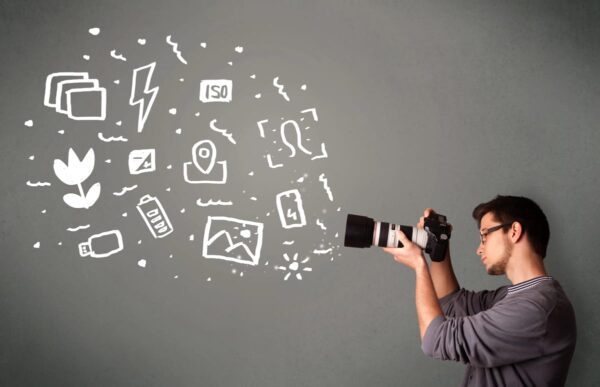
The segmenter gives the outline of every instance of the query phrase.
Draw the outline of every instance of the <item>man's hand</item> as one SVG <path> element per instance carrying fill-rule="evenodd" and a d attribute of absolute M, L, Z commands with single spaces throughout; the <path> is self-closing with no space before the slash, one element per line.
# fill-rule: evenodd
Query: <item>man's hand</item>
<path fill-rule="evenodd" d="M 384 248 L 383 250 L 388 253 L 394 256 L 394 259 L 398 262 L 403 264 L 415 270 L 419 267 L 424 264 L 426 265 L 426 261 L 422 250 L 419 246 L 410 241 L 402 231 L 398 230 L 396 232 L 399 240 L 402 242 L 403 248 Z"/>

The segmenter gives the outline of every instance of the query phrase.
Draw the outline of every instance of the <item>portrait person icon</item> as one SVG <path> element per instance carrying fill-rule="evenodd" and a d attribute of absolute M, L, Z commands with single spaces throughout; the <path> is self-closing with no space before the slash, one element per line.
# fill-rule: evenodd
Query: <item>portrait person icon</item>
<path fill-rule="evenodd" d="M 443 261 L 428 264 L 420 247 L 408 240 L 401 231 L 397 231 L 403 248 L 383 248 L 397 261 L 414 270 L 416 275 L 416 307 L 423 352 L 434 359 L 458 361 L 467 364 L 462 386 L 564 386 L 576 343 L 576 322 L 573 307 L 559 282 L 546 271 L 544 260 L 550 234 L 547 219 L 540 207 L 533 200 L 523 197 L 499 195 L 491 201 L 477 205 L 471 214 L 479 225 L 480 242 L 476 250 L 488 275 L 505 275 L 512 285 L 493 290 L 473 291 L 460 288 L 452 267 L 449 248 Z M 423 227 L 424 218 L 435 212 L 427 207 L 417 227 Z"/>

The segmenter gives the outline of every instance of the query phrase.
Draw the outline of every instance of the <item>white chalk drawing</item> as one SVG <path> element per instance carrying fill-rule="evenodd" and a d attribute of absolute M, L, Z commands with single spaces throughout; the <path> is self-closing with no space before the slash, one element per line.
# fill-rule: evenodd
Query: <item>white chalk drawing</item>
<path fill-rule="evenodd" d="M 289 102 L 290 101 L 289 97 L 286 92 L 283 91 L 284 87 L 284 86 L 278 83 L 279 79 L 279 77 L 275 77 L 273 80 L 273 86 L 274 86 L 278 89 L 278 93 L 283 96 L 284 99 Z"/>
<path fill-rule="evenodd" d="M 244 49 L 242 46 L 237 46 L 236 45 L 235 50 L 237 53 L 242 53 Z"/>
<path fill-rule="evenodd" d="M 128 163 L 129 173 L 134 175 L 156 171 L 155 149 L 136 149 L 129 152 Z"/>
<path fill-rule="evenodd" d="M 279 128 L 279 132 L 282 143 L 286 146 L 289 151 L 288 158 L 296 157 L 299 152 L 311 156 L 311 161 L 328 157 L 325 147 L 325 143 L 321 143 L 321 154 L 315 155 L 303 142 L 310 142 L 310 138 L 303 139 L 299 124 L 297 120 L 290 119 L 283 122 Z M 268 127 L 269 119 L 257 121 L 260 137 L 266 139 L 266 135 Z M 308 108 L 299 112 L 304 115 L 309 114 L 311 119 L 315 122 L 319 122 L 316 108 Z M 270 168 L 276 168 L 283 165 L 281 162 L 276 164 L 273 160 L 273 156 L 269 153 L 267 156 L 267 161 Z M 281 152 L 284 148 L 279 148 L 277 152 Z M 271 129 L 272 132 L 277 132 L 277 129 Z M 300 121 L 304 121 L 305 117 L 301 117 Z M 305 130 L 311 128 L 308 125 Z M 277 140 L 271 141 L 276 144 Z"/>
<path fill-rule="evenodd" d="M 28 127 L 33 127 L 33 120 L 28 120 L 24 122 L 24 125 Z"/>
<path fill-rule="evenodd" d="M 283 143 L 289 148 L 291 152 L 289 157 L 294 157 L 296 154 L 296 150 L 294 146 L 288 140 L 286 134 L 286 129 L 290 124 L 293 129 L 295 134 L 296 144 L 299 150 L 306 154 L 311 155 L 312 153 L 302 145 L 302 138 L 300 130 L 298 123 L 294 120 L 288 120 L 281 124 L 280 128 L 280 132 Z"/>
<path fill-rule="evenodd" d="M 60 114 L 66 114 L 68 118 L 75 120 L 105 120 L 106 116 L 106 89 L 99 86 L 98 80 L 89 78 L 88 72 L 59 72 L 48 75 L 45 82 L 44 105 L 53 108 Z"/>
<path fill-rule="evenodd" d="M 61 159 L 55 159 L 53 166 L 56 175 L 65 185 L 77 185 L 79 189 L 79 194 L 69 193 L 63 196 L 64 202 L 71 207 L 76 208 L 88 208 L 94 205 L 100 195 L 101 189 L 100 183 L 96 183 L 91 186 L 89 190 L 85 194 L 81 184 L 90 176 L 93 171 L 95 162 L 95 154 L 91 147 L 81 161 L 72 148 L 69 148 L 68 161 L 66 165 Z"/>
<path fill-rule="evenodd" d="M 218 206 L 229 206 L 233 205 L 232 201 L 222 201 L 220 200 L 214 201 L 210 199 L 204 203 L 200 197 L 196 202 L 197 205 L 201 207 Z"/>
<path fill-rule="evenodd" d="M 139 202 L 136 207 L 137 209 L 154 238 L 162 238 L 172 233 L 173 231 L 173 227 L 161 203 L 157 198 L 150 195 L 145 195 L 141 197 Z"/>
<path fill-rule="evenodd" d="M 314 121 L 317 122 L 318 122 L 318 116 L 316 110 L 316 108 L 311 108 L 303 110 L 302 109 L 301 113 L 306 113 L 310 112 L 312 116 Z"/>
<path fill-rule="evenodd" d="M 326 226 L 325 226 L 319 218 L 318 220 L 317 218 L 316 223 L 322 230 L 327 230 Z"/>
<path fill-rule="evenodd" d="M 250 265 L 257 265 L 259 262 L 263 236 L 263 230 L 264 226 L 262 223 L 221 216 L 209 216 L 205 228 L 202 254 L 205 258 L 212 259 L 220 259 Z"/>
<path fill-rule="evenodd" d="M 277 194 L 276 199 L 276 203 L 282 228 L 286 229 L 302 227 L 306 225 L 306 219 L 303 207 L 301 195 L 297 188 L 292 190 L 286 191 Z"/>
<path fill-rule="evenodd" d="M 273 164 L 272 158 L 270 154 L 267 154 L 267 159 L 268 165 L 269 167 L 275 169 L 273 168 L 278 168 L 283 167 L 283 164 L 281 163 L 277 164 Z"/>
<path fill-rule="evenodd" d="M 104 258 L 117 253 L 123 250 L 123 241 L 121 232 L 118 230 L 112 230 L 90 236 L 86 242 L 83 242 L 78 245 L 80 257 Z"/>
<path fill-rule="evenodd" d="M 330 249 L 317 249 L 313 250 L 313 253 L 319 255 L 324 255 L 332 252 L 332 248 L 328 248 Z"/>
<path fill-rule="evenodd" d="M 146 40 L 145 38 L 139 38 L 137 41 L 137 43 L 141 45 L 145 45 L 147 41 Z"/>
<path fill-rule="evenodd" d="M 44 182 L 38 181 L 34 183 L 28 180 L 26 183 L 27 186 L 32 187 L 42 187 L 51 186 L 51 183 L 47 182 Z"/>
<path fill-rule="evenodd" d="M 328 197 L 331 202 L 333 202 L 333 195 L 331 190 L 328 184 L 328 179 L 326 178 L 324 173 L 320 174 L 320 175 L 318 180 L 323 183 L 323 187 L 326 192 Z"/>
<path fill-rule="evenodd" d="M 213 142 L 209 140 L 201 140 L 194 144 L 192 151 L 193 162 L 185 162 L 183 165 L 183 174 L 185 182 L 192 184 L 225 184 L 227 180 L 227 161 L 216 161 L 217 153 L 216 148 Z M 215 168 L 215 164 L 221 165 L 221 168 Z"/>
<path fill-rule="evenodd" d="M 301 271 L 309 272 L 313 271 L 311 267 L 300 267 L 310 260 L 309 256 L 300 262 L 298 262 L 298 253 L 294 253 L 292 260 L 285 252 L 283 256 L 286 262 L 287 266 L 275 266 L 275 270 L 282 270 L 287 272 L 284 278 L 286 282 L 294 272 L 297 280 L 302 280 Z"/>
<path fill-rule="evenodd" d="M 122 136 L 114 137 L 107 137 L 109 138 L 104 137 L 103 133 L 99 131 L 98 136 L 98 137 L 101 141 L 106 142 L 127 142 L 128 140 L 128 139 Z"/>
<path fill-rule="evenodd" d="M 140 267 L 145 268 L 147 263 L 148 262 L 144 259 L 140 259 L 139 261 L 138 259 L 137 265 Z"/>
<path fill-rule="evenodd" d="M 263 138 L 265 138 L 265 129 L 263 124 L 265 124 L 269 122 L 269 120 L 267 119 L 256 122 L 259 129 L 260 136 Z"/>
<path fill-rule="evenodd" d="M 117 192 L 113 192 L 113 195 L 116 196 L 122 196 L 127 192 L 131 191 L 137 188 L 138 187 L 137 185 L 133 185 L 133 186 L 126 187 L 128 186 L 123 187 L 121 191 Z"/>
<path fill-rule="evenodd" d="M 178 48 L 178 43 L 172 41 L 171 39 L 171 35 L 168 35 L 166 38 L 166 42 L 171 46 L 173 51 L 176 55 L 179 61 L 184 64 L 187 65 L 187 61 L 182 57 L 181 52 Z"/>
<path fill-rule="evenodd" d="M 111 49 L 110 55 L 115 59 L 123 61 L 127 61 L 127 59 L 121 54 L 117 54 L 116 50 L 114 48 L 112 51 Z"/>
<path fill-rule="evenodd" d="M 156 61 L 149 64 L 133 70 L 131 91 L 129 103 L 132 106 L 139 105 L 138 125 L 137 128 L 138 133 L 143 130 L 150 111 L 155 100 L 157 94 L 159 90 L 158 86 L 151 88 L 151 81 L 155 67 Z"/>
<path fill-rule="evenodd" d="M 33 248 L 38 249 L 40 248 L 40 243 L 38 240 L 33 246 Z"/>
<path fill-rule="evenodd" d="M 85 224 L 87 225 L 83 225 L 75 227 L 70 227 L 66 229 L 67 231 L 71 232 L 75 232 L 81 230 L 88 229 L 90 226 L 90 224 Z"/>
<path fill-rule="evenodd" d="M 325 158 L 328 158 L 328 155 L 325 147 L 325 143 L 322 143 L 321 146 L 321 154 L 313 157 L 310 159 L 313 160 Z"/>
<path fill-rule="evenodd" d="M 95 36 L 99 35 L 100 31 L 100 28 L 96 27 L 93 27 L 88 30 L 88 31 L 91 35 Z"/>
<path fill-rule="evenodd" d="M 228 133 L 226 129 L 219 129 L 214 125 L 217 121 L 216 119 L 212 119 L 209 125 L 210 129 L 216 132 L 221 134 L 228 139 L 231 143 L 235 145 L 237 143 L 236 142 L 231 133 Z"/>
<path fill-rule="evenodd" d="M 222 79 L 212 79 L 210 80 L 202 80 L 200 83 L 200 92 L 199 97 L 201 102 L 205 103 L 216 102 L 223 102 L 228 103 L 232 101 L 232 80 Z"/>
<path fill-rule="evenodd" d="M 290 241 L 285 241 L 284 240 L 283 245 L 292 245 L 296 242 L 292 240 Z"/>

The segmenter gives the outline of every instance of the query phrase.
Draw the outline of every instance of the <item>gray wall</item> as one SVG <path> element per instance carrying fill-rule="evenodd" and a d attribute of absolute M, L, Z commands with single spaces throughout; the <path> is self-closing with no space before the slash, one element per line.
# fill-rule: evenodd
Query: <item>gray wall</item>
<path fill-rule="evenodd" d="M 460 285 L 470 289 L 496 288 L 508 281 L 487 276 L 476 255 L 477 229 L 469 214 L 475 205 L 500 193 L 533 197 L 547 213 L 552 231 L 546 268 L 561 282 L 576 308 L 579 338 L 568 385 L 598 384 L 599 299 L 596 285 L 600 267 L 597 250 L 599 145 L 600 17 L 598 2 L 520 1 L 370 1 L 243 1 L 162 2 L 154 1 L 2 1 L 1 9 L 0 68 L 1 117 L 0 160 L 1 169 L 0 384 L 15 386 L 273 386 L 458 385 L 464 365 L 430 360 L 421 353 L 414 303 L 414 274 L 380 251 L 340 248 L 346 212 L 414 225 L 424 208 L 432 205 L 453 222 L 452 255 Z M 255 267 L 201 257 L 203 227 L 208 215 L 224 215 L 265 222 L 265 234 L 261 262 Z M 73 121 L 43 105 L 45 76 L 58 71 L 87 71 L 108 90 L 107 121 Z M 307 157 L 287 158 L 284 168 L 268 169 L 263 157 L 272 146 L 258 137 L 257 120 L 293 117 L 306 107 L 317 107 L 320 121 L 310 130 L 312 145 L 325 141 L 330 158 L 312 161 Z M 96 168 L 83 187 L 102 182 L 101 198 L 90 210 L 69 208 L 61 198 L 73 188 L 62 184 L 52 172 L 53 159 L 66 160 L 69 146 L 81 157 L 90 146 L 96 151 Z M 206 137 L 212 139 L 231 168 L 227 186 L 197 187 L 182 182 L 181 164 L 190 159 L 191 144 Z M 128 104 L 131 70 L 156 60 L 155 81 L 161 88 L 143 133 L 136 133 L 137 109 Z M 144 193 L 158 195 L 171 216 L 175 232 L 166 238 L 153 240 L 134 207 Z M 295 187 L 303 192 L 308 226 L 283 231 L 276 216 L 274 194 Z M 116 228 L 123 232 L 125 250 L 106 259 L 80 258 L 76 246 L 92 234 Z M 197 99 L 200 79 L 234 79 L 234 100 L 229 104 L 203 104 Z M 126 169 L 129 150 L 156 147 L 158 171 L 132 177 Z M 311 273 L 284 281 L 284 272 L 272 267 L 284 264 L 284 252 L 310 256 Z M 235 206 L 202 208 L 193 204 L 198 197 L 232 199 Z M 235 146 L 207 126 L 213 117 L 238 138 Z M 189 65 L 179 62 L 164 38 L 171 34 Z M 278 75 L 292 99 L 286 103 L 271 83 Z M 335 200 L 330 203 L 317 177 L 327 175 Z M 128 143 L 99 141 L 97 133 L 128 138 Z M 140 187 L 120 198 L 111 194 L 132 183 Z M 321 245 L 334 248 L 330 256 L 311 253 Z M 51 187 L 27 187 L 27 181 L 50 181 Z M 112 48 L 125 55 L 127 63 L 110 58 Z M 91 228 L 70 233 L 65 228 L 90 223 Z M 318 229 L 316 217 L 328 224 L 327 232 Z M 90 27 L 101 27 L 100 36 L 89 35 Z"/>

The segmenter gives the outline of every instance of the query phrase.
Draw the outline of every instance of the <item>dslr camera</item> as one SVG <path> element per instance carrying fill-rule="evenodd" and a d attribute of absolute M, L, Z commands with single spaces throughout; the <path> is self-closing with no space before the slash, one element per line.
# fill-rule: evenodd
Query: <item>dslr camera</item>
<path fill-rule="evenodd" d="M 448 246 L 448 242 L 451 235 L 451 227 L 447 222 L 446 216 L 433 213 L 424 219 L 424 229 L 420 228 L 377 221 L 369 217 L 351 214 L 348 214 L 347 219 L 345 235 L 344 246 L 362 248 L 373 246 L 399 248 L 404 247 L 396 235 L 396 230 L 401 230 L 411 241 L 419 246 L 428 253 L 432 261 L 440 262 L 444 260 Z"/>

